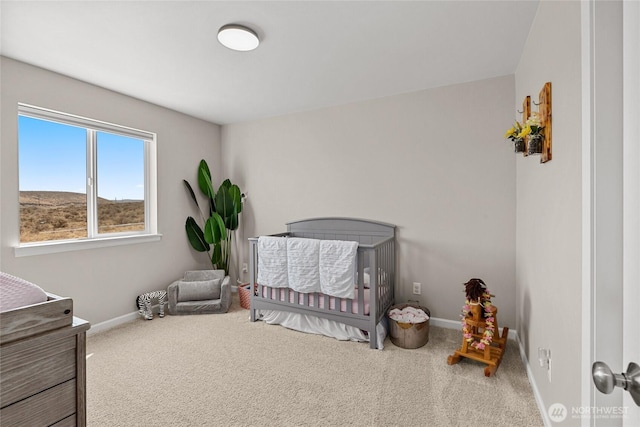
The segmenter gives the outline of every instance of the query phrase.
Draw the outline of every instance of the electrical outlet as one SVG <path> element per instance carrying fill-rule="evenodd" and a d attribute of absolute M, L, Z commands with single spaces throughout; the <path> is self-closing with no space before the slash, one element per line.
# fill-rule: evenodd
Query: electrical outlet
<path fill-rule="evenodd" d="M 242 266 L 242 272 L 244 273 L 248 272 L 248 267 L 247 263 L 243 263 Z"/>
<path fill-rule="evenodd" d="M 413 282 L 413 294 L 416 295 L 420 295 L 421 293 L 421 283 L 415 282 Z"/>
<path fill-rule="evenodd" d="M 546 348 L 538 347 L 538 353 L 539 363 L 541 368 L 546 368 L 549 382 L 551 383 L 552 379 L 551 374 L 551 350 Z"/>

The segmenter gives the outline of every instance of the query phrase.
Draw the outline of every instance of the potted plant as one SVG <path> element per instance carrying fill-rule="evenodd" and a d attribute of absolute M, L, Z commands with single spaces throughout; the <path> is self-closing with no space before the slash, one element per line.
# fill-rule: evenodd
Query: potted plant
<path fill-rule="evenodd" d="M 213 268 L 224 270 L 227 276 L 229 272 L 232 237 L 239 224 L 239 215 L 242 211 L 242 207 L 244 196 L 239 187 L 226 178 L 215 192 L 209 168 L 204 159 L 200 161 L 198 172 L 198 187 L 208 201 L 208 208 L 205 214 L 199 204 L 195 192 L 187 180 L 183 181 L 192 199 L 199 211 L 203 225 L 202 228 L 193 217 L 189 216 L 185 222 L 186 234 L 191 245 L 197 252 L 207 252 Z"/>
<path fill-rule="evenodd" d="M 514 152 L 524 152 L 525 148 L 524 137 L 519 136 L 522 130 L 522 125 L 517 121 L 515 121 L 513 126 L 505 133 L 504 137 L 513 141 L 514 145 Z"/>

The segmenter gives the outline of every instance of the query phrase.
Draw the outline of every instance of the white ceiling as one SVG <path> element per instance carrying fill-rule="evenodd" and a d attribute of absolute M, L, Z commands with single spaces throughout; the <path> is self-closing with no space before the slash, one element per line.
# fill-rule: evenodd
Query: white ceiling
<path fill-rule="evenodd" d="M 1 1 L 0 6 L 1 37 L 0 54 L 219 124 L 234 123 L 347 103 L 514 73 L 538 5 L 538 1 L 251 1 Z M 228 23 L 240 23 L 252 27 L 261 37 L 261 45 L 252 52 L 234 52 L 220 45 L 216 38 L 218 28 Z"/>

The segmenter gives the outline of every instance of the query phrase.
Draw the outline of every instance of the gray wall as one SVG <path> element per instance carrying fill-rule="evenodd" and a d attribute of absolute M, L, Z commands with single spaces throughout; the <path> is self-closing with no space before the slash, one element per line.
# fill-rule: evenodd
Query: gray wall
<path fill-rule="evenodd" d="M 184 222 L 187 215 L 195 215 L 182 184 L 183 178 L 195 181 L 198 162 L 203 157 L 207 159 L 217 183 L 221 177 L 220 161 L 221 143 L 219 126 L 181 114 L 7 58 L 1 58 L 1 168 L 0 267 L 3 271 L 37 283 L 49 292 L 73 298 L 75 314 L 94 323 L 109 320 L 135 311 L 135 297 L 142 292 L 165 288 L 173 280 L 182 276 L 184 270 L 192 268 L 207 268 L 207 260 L 190 250 L 185 236 Z M 163 236 L 160 242 L 15 258 L 13 249 L 19 240 L 19 212 L 17 178 L 17 102 L 26 103 L 150 131 L 157 133 L 158 180 L 158 230 Z"/>
<path fill-rule="evenodd" d="M 581 45 L 580 2 L 541 2 L 516 73 L 516 91 L 515 108 L 520 108 L 523 98 L 528 94 L 537 102 L 539 92 L 545 82 L 552 81 L 553 161 L 540 165 L 539 158 L 517 158 L 517 221 L 516 256 L 518 333 L 532 368 L 533 378 L 546 408 L 555 403 L 562 403 L 568 408 L 580 406 L 581 294 L 581 228 L 582 224 L 581 175 Z M 552 380 L 548 380 L 546 370 L 540 368 L 537 362 L 537 347 L 551 348 L 552 366 Z M 579 420 L 568 418 L 563 424 L 578 423 Z"/>
<path fill-rule="evenodd" d="M 501 138 L 513 119 L 514 76 L 487 80 L 417 92 L 309 112 L 288 115 L 260 121 L 222 126 L 224 173 L 249 193 L 243 220 L 243 237 L 284 231 L 287 221 L 320 216 L 344 216 L 378 220 L 398 225 L 398 272 L 397 300 L 418 299 L 431 308 L 432 316 L 457 321 L 464 301 L 463 283 L 473 277 L 483 278 L 496 296 L 494 301 L 500 310 L 500 325 L 515 327 L 515 211 L 516 205 L 515 158 L 510 145 Z M 411 282 L 422 282 L 422 297 L 411 295 Z"/>

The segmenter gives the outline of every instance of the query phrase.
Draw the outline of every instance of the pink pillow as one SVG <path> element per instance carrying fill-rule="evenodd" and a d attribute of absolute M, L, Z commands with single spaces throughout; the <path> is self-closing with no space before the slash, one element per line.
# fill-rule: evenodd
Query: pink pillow
<path fill-rule="evenodd" d="M 38 303 L 46 302 L 48 298 L 45 292 L 39 286 L 20 278 L 10 275 L 6 273 L 0 272 L 0 312 L 6 311 Z"/>

